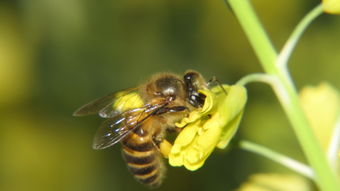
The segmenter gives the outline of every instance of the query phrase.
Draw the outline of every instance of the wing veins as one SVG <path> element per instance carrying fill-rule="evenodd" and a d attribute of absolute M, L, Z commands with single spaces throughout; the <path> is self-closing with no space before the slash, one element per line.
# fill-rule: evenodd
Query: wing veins
<path fill-rule="evenodd" d="M 137 89 L 139 89 L 137 87 L 135 88 L 129 88 L 125 90 L 120 91 L 108 94 L 107 95 L 96 99 L 84 105 L 76 110 L 73 114 L 73 116 L 77 116 L 77 117 L 95 114 L 100 112 L 102 110 L 111 106 L 118 97 L 128 94 Z"/>
<path fill-rule="evenodd" d="M 104 149 L 112 146 L 120 141 L 128 135 L 133 131 L 142 125 L 147 119 L 156 114 L 159 110 L 167 105 L 167 103 L 163 104 L 157 105 L 153 105 L 151 108 L 149 104 L 145 106 L 144 111 L 141 111 L 137 120 L 136 124 L 133 125 L 133 127 L 129 127 L 128 128 L 129 124 L 124 125 L 121 127 L 114 128 L 117 126 L 121 125 L 127 121 L 126 117 L 120 118 L 119 117 L 117 121 L 115 118 L 111 118 L 104 121 L 100 128 L 99 128 L 97 132 L 94 140 L 93 147 L 95 150 Z M 125 112 L 120 115 L 121 116 L 128 113 L 129 112 L 134 112 L 132 111 L 136 109 L 132 109 Z M 151 112 L 149 113 L 143 118 L 140 117 L 144 114 L 148 112 L 147 111 Z M 109 122 L 113 120 L 113 124 Z M 103 132 L 99 132 L 103 130 L 105 131 Z M 140 109 L 142 108 L 137 108 Z M 99 134 L 104 134 L 102 135 Z"/>

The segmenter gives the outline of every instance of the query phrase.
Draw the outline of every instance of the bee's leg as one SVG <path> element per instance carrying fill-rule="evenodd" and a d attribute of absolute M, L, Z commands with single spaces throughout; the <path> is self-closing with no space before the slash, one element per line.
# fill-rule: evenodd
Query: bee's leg
<path fill-rule="evenodd" d="M 173 107 L 164 107 L 158 110 L 156 114 L 158 115 L 166 113 L 180 112 L 181 111 L 188 110 L 188 108 L 184 106 L 175 106 Z"/>
<path fill-rule="evenodd" d="M 172 147 L 172 144 L 165 139 L 163 139 L 163 140 L 159 145 L 159 149 L 162 154 L 164 157 L 164 158 L 168 158 L 169 155 Z"/>
<path fill-rule="evenodd" d="M 172 128 L 168 128 L 165 130 L 169 133 L 180 133 L 182 130 L 182 128 L 174 127 L 170 127 Z"/>
<path fill-rule="evenodd" d="M 207 81 L 208 87 L 210 87 L 212 83 L 217 83 L 218 87 L 219 85 L 220 87 L 225 94 L 227 95 L 227 92 L 222 85 L 222 83 L 215 77 L 217 76 L 213 76 L 208 82 Z"/>
<path fill-rule="evenodd" d="M 161 138 L 154 137 L 153 140 L 153 144 L 154 142 L 155 146 L 163 156 L 164 158 L 168 158 L 170 151 L 172 147 L 172 144 L 165 139 Z"/>

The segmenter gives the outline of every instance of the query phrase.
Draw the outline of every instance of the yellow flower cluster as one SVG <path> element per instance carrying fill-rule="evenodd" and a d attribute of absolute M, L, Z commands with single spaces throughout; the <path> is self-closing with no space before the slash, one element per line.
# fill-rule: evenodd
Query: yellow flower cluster
<path fill-rule="evenodd" d="M 169 160 L 170 165 L 175 166 L 184 166 L 189 170 L 195 171 L 202 166 L 215 147 L 222 149 L 226 147 L 236 132 L 238 128 L 243 112 L 247 97 L 246 89 L 242 86 L 232 85 L 234 86 L 223 85 L 224 90 L 219 86 L 214 87 L 211 89 L 204 89 L 199 92 L 207 96 L 204 105 L 201 109 L 195 110 L 190 113 L 189 116 L 181 120 L 176 126 L 183 129 L 176 139 L 173 146 L 170 151 Z"/>

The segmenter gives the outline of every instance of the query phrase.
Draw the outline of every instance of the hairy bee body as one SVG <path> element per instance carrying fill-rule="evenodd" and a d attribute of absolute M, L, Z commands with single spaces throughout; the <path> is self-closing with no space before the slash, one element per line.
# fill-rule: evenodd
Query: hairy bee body
<path fill-rule="evenodd" d="M 128 168 L 135 178 L 140 182 L 151 187 L 157 187 L 161 185 L 165 169 L 163 165 L 163 161 L 160 154 L 158 149 L 154 142 L 154 137 L 158 137 L 162 133 L 160 125 L 156 119 L 150 119 L 140 127 L 129 134 L 122 142 L 122 153 L 128 167 Z"/>
<path fill-rule="evenodd" d="M 182 118 L 186 115 L 186 112 L 169 112 L 168 111 L 155 114 L 146 119 L 140 126 L 133 131 L 125 138 L 121 141 L 122 145 L 122 153 L 125 160 L 130 171 L 139 182 L 153 188 L 160 186 L 164 177 L 166 168 L 163 164 L 163 160 L 158 145 L 164 138 L 166 129 L 174 127 L 175 122 Z M 165 92 L 170 91 L 175 91 L 169 95 L 173 96 L 176 95 L 177 99 L 172 100 L 167 106 L 170 107 L 188 105 L 185 100 L 185 91 L 184 86 L 179 77 L 171 74 L 163 74 L 159 76 L 156 75 L 147 83 L 140 87 L 138 91 L 142 98 L 143 102 L 148 103 L 156 102 L 157 104 L 159 98 L 164 99 L 164 95 L 160 97 L 154 94 L 161 91 Z"/>
<path fill-rule="evenodd" d="M 175 129 L 175 123 L 182 119 L 193 109 L 203 106 L 205 97 L 197 91 L 207 86 L 200 74 L 194 71 L 187 71 L 183 77 L 170 73 L 163 73 L 154 75 L 145 83 L 135 88 L 131 88 L 96 99 L 81 107 L 74 112 L 74 116 L 83 116 L 97 113 L 101 117 L 106 119 L 98 129 L 93 142 L 93 148 L 97 150 L 107 148 L 112 146 L 119 142 L 122 144 L 122 153 L 129 169 L 135 178 L 140 182 L 153 188 L 160 186 L 164 176 L 165 166 L 163 165 L 162 154 L 166 157 L 168 153 L 162 152 L 162 143 L 168 143 L 165 138 L 166 130 L 171 129 Z"/>

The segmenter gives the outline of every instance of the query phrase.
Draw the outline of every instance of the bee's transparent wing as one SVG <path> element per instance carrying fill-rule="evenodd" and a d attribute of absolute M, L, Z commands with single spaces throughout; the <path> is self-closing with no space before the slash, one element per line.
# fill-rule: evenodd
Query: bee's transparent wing
<path fill-rule="evenodd" d="M 125 117 L 117 116 L 118 117 L 108 119 L 103 122 L 97 131 L 94 138 L 93 144 L 92 148 L 96 150 L 108 148 L 108 147 L 112 146 L 117 143 L 129 134 L 130 131 L 134 129 L 134 128 L 129 127 L 126 123 L 126 119 Z"/>
<path fill-rule="evenodd" d="M 137 88 L 130 88 L 125 90 L 108 94 L 108 95 L 102 97 L 94 100 L 84 105 L 78 109 L 73 113 L 73 116 L 83 116 L 100 113 L 100 116 L 104 118 L 109 118 L 114 116 L 120 114 L 120 111 L 116 111 L 112 106 L 115 101 L 118 97 L 123 96 L 127 94 L 137 90 Z"/>
<path fill-rule="evenodd" d="M 104 121 L 99 128 L 96 133 L 93 144 L 93 149 L 99 150 L 100 149 L 104 149 L 114 145 L 120 141 L 128 135 L 132 131 L 138 127 L 148 118 L 153 115 L 152 110 L 144 108 L 138 108 L 129 110 L 123 113 L 112 118 L 110 118 Z"/>
<path fill-rule="evenodd" d="M 121 111 L 113 108 L 113 103 L 111 103 L 109 104 L 103 108 L 98 112 L 99 116 L 103 118 L 112 118 L 116 116 L 117 116 L 122 113 Z"/>
<path fill-rule="evenodd" d="M 153 104 L 147 104 L 142 107 L 129 110 L 123 112 L 108 119 L 103 122 L 97 131 L 94 140 L 93 144 L 93 148 L 97 150 L 100 149 L 104 149 L 114 145 L 120 141 L 128 135 L 132 131 L 139 127 L 145 120 L 154 115 L 157 115 L 167 104 L 163 99 L 158 102 Z"/>

